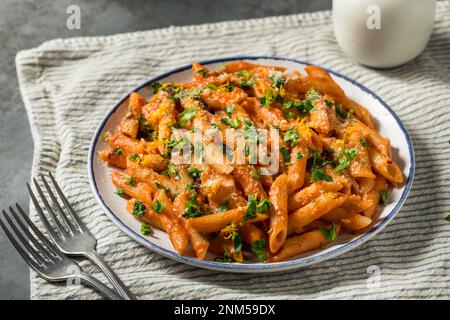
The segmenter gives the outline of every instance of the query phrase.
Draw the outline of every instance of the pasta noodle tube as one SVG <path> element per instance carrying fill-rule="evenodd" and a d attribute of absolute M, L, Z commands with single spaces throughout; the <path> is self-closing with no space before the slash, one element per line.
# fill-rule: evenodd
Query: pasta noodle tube
<path fill-rule="evenodd" d="M 352 213 L 342 208 L 335 208 L 328 213 L 322 217 L 325 221 L 334 223 L 341 224 L 346 228 L 352 231 L 360 230 L 368 226 L 372 223 L 372 219 L 368 217 L 356 213 Z"/>
<path fill-rule="evenodd" d="M 271 232 L 269 236 L 269 247 L 271 252 L 277 252 L 282 246 L 286 238 L 287 234 L 287 224 L 288 220 L 287 203 L 287 174 L 282 174 L 275 180 L 270 189 L 269 193 L 269 197 L 272 205 L 269 210 L 270 214 L 270 226 Z"/>
<path fill-rule="evenodd" d="M 303 227 L 326 214 L 335 208 L 339 207 L 343 204 L 346 199 L 346 195 L 339 193 L 333 192 L 329 192 L 319 196 L 319 197 L 312 201 L 307 205 L 299 209 L 295 212 L 290 215 L 288 221 L 288 234 L 294 233 L 299 233 L 302 231 Z"/>
<path fill-rule="evenodd" d="M 208 233 L 217 232 L 221 230 L 231 223 L 234 222 L 242 222 L 246 209 L 246 207 L 239 207 L 224 212 L 211 214 L 193 218 L 189 219 L 192 226 L 197 230 L 202 233 Z M 248 222 L 254 222 L 263 221 L 269 217 L 265 214 L 258 213 L 255 219 L 248 220 Z"/>
<path fill-rule="evenodd" d="M 291 165 L 288 167 L 287 172 L 288 193 L 291 194 L 302 187 L 304 183 L 307 160 L 307 157 L 306 157 L 308 150 L 306 143 L 300 142 L 300 144 L 294 147 L 291 153 L 290 161 Z"/>
<path fill-rule="evenodd" d="M 297 210 L 302 207 L 306 205 L 319 196 L 324 193 L 329 192 L 336 192 L 342 189 L 343 185 L 338 182 L 332 182 L 318 181 L 304 188 L 288 198 L 288 211 L 291 212 Z"/>
<path fill-rule="evenodd" d="M 363 196 L 363 199 L 371 202 L 371 206 L 365 210 L 364 210 L 363 214 L 368 217 L 372 218 L 376 211 L 378 207 L 380 198 L 380 191 L 387 188 L 387 183 L 385 178 L 380 176 L 377 176 L 374 188 L 368 193 Z"/>
<path fill-rule="evenodd" d="M 163 211 L 159 214 L 160 216 L 161 223 L 167 227 L 165 228 L 173 245 L 176 250 L 180 254 L 184 252 L 189 241 L 189 235 L 181 221 L 174 214 L 171 201 L 167 195 L 165 190 L 158 190 L 155 194 L 154 200 L 160 202 Z"/>
<path fill-rule="evenodd" d="M 122 153 L 118 153 L 116 152 L 112 149 L 105 149 L 107 150 L 103 150 L 98 153 L 99 158 L 104 161 L 111 165 L 124 169 L 127 167 L 127 158 L 126 154 Z"/>
<path fill-rule="evenodd" d="M 154 190 L 147 184 L 142 182 L 138 182 L 134 180 L 134 178 L 126 175 L 122 175 L 119 171 L 112 171 L 112 181 L 115 187 L 121 189 L 125 194 L 142 202 L 151 207 L 152 201 L 152 195 Z"/>
<path fill-rule="evenodd" d="M 193 193 L 186 190 L 182 190 L 177 196 L 174 201 L 173 206 L 174 215 L 179 218 L 181 223 L 182 223 L 188 234 L 193 248 L 196 254 L 197 258 L 202 260 L 205 258 L 209 245 L 208 240 L 197 230 L 193 227 L 188 219 L 182 217 L 182 216 L 187 205 L 189 195 Z"/>
<path fill-rule="evenodd" d="M 320 230 L 314 230 L 306 233 L 286 239 L 285 243 L 283 247 L 280 252 L 270 258 L 270 262 L 275 262 L 285 260 L 293 257 L 297 255 L 321 248 L 324 245 L 329 242 L 325 238 Z M 337 233 L 339 233 L 340 227 L 338 224 L 336 228 Z"/>
<path fill-rule="evenodd" d="M 348 212 L 357 213 L 361 212 L 367 209 L 372 205 L 372 201 L 364 199 L 361 198 L 361 196 L 355 195 L 349 195 L 346 199 L 342 205 L 342 208 L 348 211 Z"/>
<path fill-rule="evenodd" d="M 246 223 L 242 226 L 241 231 L 242 237 L 245 242 L 250 245 L 251 245 L 256 241 L 261 239 L 264 238 L 264 234 L 262 230 L 261 230 L 252 223 Z"/>
<path fill-rule="evenodd" d="M 403 175 L 400 169 L 396 163 L 392 160 L 386 156 L 377 151 L 372 148 L 369 148 L 369 157 L 373 167 L 380 174 L 388 180 L 395 184 L 401 184 L 404 180 Z"/>
<path fill-rule="evenodd" d="M 159 174 L 153 170 L 147 167 L 142 166 L 128 158 L 127 163 L 127 167 L 126 172 L 137 179 L 148 184 L 156 189 L 158 184 L 159 184 L 169 189 L 173 192 L 178 191 L 178 185 L 169 178 L 163 175 Z"/>

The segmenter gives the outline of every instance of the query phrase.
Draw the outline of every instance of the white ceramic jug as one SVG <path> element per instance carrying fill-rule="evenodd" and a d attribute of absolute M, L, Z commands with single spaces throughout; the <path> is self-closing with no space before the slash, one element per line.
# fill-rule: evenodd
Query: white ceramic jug
<path fill-rule="evenodd" d="M 371 67 L 382 68 L 389 68 L 401 65 L 411 60 L 417 56 L 424 50 L 432 32 L 436 8 L 436 0 L 333 0 L 333 25 L 337 41 L 345 53 L 352 57 L 360 63 Z"/>

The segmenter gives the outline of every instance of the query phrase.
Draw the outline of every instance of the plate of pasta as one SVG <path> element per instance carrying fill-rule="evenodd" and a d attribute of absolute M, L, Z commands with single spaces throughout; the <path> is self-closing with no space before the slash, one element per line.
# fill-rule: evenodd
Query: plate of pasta
<path fill-rule="evenodd" d="M 414 153 L 410 138 L 399 118 L 383 100 L 361 84 L 339 73 L 296 60 L 273 57 L 238 57 L 205 61 L 184 66 L 151 79 L 134 89 L 114 106 L 97 128 L 90 146 L 88 164 L 89 178 L 94 194 L 111 220 L 130 237 L 154 251 L 183 263 L 209 269 L 234 272 L 267 272 L 294 269 L 323 261 L 347 252 L 371 238 L 393 219 L 407 198 L 414 175 Z"/>

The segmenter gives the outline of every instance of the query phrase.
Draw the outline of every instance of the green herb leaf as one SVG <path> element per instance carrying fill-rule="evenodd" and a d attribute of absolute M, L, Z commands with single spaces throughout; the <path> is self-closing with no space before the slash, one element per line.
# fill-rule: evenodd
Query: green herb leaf
<path fill-rule="evenodd" d="M 256 207 L 257 214 L 258 213 L 263 212 L 267 212 L 269 209 L 271 205 L 271 203 L 268 199 L 264 198 L 261 198 L 258 203 Z"/>
<path fill-rule="evenodd" d="M 115 192 L 115 193 L 121 197 L 124 197 L 125 193 L 124 195 L 124 192 L 122 188 L 117 188 Z"/>
<path fill-rule="evenodd" d="M 200 179 L 201 173 L 201 171 L 194 167 L 190 167 L 187 171 L 188 175 L 191 179 Z"/>
<path fill-rule="evenodd" d="M 353 114 L 353 110 L 351 109 L 348 111 L 344 111 L 341 104 L 335 107 L 335 109 L 336 115 L 340 118 L 344 120 L 350 118 L 352 115 Z"/>
<path fill-rule="evenodd" d="M 119 155 L 123 153 L 123 150 L 121 148 L 117 147 L 113 147 L 112 149 L 115 153 Z"/>
<path fill-rule="evenodd" d="M 198 204 L 196 198 L 196 194 L 192 194 L 189 198 L 188 202 L 187 202 L 185 210 L 183 215 L 181 215 L 185 218 L 188 218 L 197 217 L 202 215 L 202 212 L 201 212 Z"/>
<path fill-rule="evenodd" d="M 212 90 L 218 90 L 219 88 L 219 87 L 211 83 L 208 83 L 206 87 Z"/>
<path fill-rule="evenodd" d="M 301 159 L 305 157 L 304 153 L 297 153 L 296 158 L 297 159 Z"/>
<path fill-rule="evenodd" d="M 242 245 L 242 240 L 241 235 L 239 231 L 234 231 L 231 237 L 231 238 L 233 242 L 233 246 L 235 251 L 235 254 L 237 254 L 241 251 Z"/>
<path fill-rule="evenodd" d="M 137 154 L 131 154 L 128 158 L 132 161 L 136 163 L 139 163 L 141 159 L 141 157 Z"/>
<path fill-rule="evenodd" d="M 358 152 L 357 149 L 353 148 L 346 150 L 345 149 L 341 147 L 341 153 L 342 155 L 340 159 L 339 160 L 339 164 L 333 171 L 337 173 L 345 169 L 349 166 L 351 162 L 356 156 Z"/>
<path fill-rule="evenodd" d="M 296 131 L 295 129 L 288 129 L 284 135 L 283 140 L 285 142 L 290 142 L 292 147 L 298 144 L 300 137 L 300 136 Z"/>
<path fill-rule="evenodd" d="M 143 217 L 145 213 L 146 208 L 144 204 L 143 203 L 139 201 L 135 201 L 132 214 L 138 217 Z"/>
<path fill-rule="evenodd" d="M 322 180 L 329 182 L 333 181 L 332 180 L 332 177 L 326 174 L 321 168 L 313 167 L 311 169 L 311 179 L 310 177 L 311 182 L 316 182 Z"/>
<path fill-rule="evenodd" d="M 365 139 L 363 138 L 361 138 L 360 141 L 360 145 L 364 147 L 362 148 L 368 149 L 368 146 Z"/>
<path fill-rule="evenodd" d="M 222 204 L 216 208 L 216 212 L 220 213 L 221 212 L 228 211 L 229 209 L 229 202 L 226 202 Z"/>
<path fill-rule="evenodd" d="M 232 104 L 226 108 L 225 111 L 228 116 L 231 117 L 231 116 L 235 109 L 235 106 Z"/>
<path fill-rule="evenodd" d="M 199 185 L 193 182 L 189 182 L 186 186 L 186 189 L 189 190 L 198 190 L 200 188 Z"/>
<path fill-rule="evenodd" d="M 163 211 L 164 207 L 162 203 L 159 201 L 157 200 L 153 202 L 153 210 L 157 213 L 159 213 Z"/>
<path fill-rule="evenodd" d="M 272 83 L 272 87 L 280 89 L 287 81 L 287 78 L 282 75 L 277 73 L 269 77 L 269 79 Z"/>
<path fill-rule="evenodd" d="M 380 191 L 380 202 L 384 205 L 386 205 L 388 202 L 388 196 L 387 191 L 383 189 L 383 190 Z"/>
<path fill-rule="evenodd" d="M 290 154 L 289 150 L 284 147 L 283 145 L 280 149 L 281 154 L 284 162 L 286 163 L 290 161 Z"/>
<path fill-rule="evenodd" d="M 266 245 L 266 239 L 264 238 L 257 240 L 252 243 L 251 250 L 257 257 L 260 262 L 266 262 L 268 257 Z"/>
<path fill-rule="evenodd" d="M 184 111 L 180 113 L 180 117 L 178 122 L 179 126 L 184 127 L 196 114 L 198 110 L 197 109 L 192 107 L 188 107 L 183 110 Z"/>
<path fill-rule="evenodd" d="M 142 223 L 141 226 L 141 233 L 144 235 L 149 235 L 153 234 L 153 230 L 151 226 L 146 223 Z"/>
<path fill-rule="evenodd" d="M 203 78 L 206 78 L 208 74 L 208 70 L 204 68 L 199 70 L 195 73 L 202 75 Z"/>
<path fill-rule="evenodd" d="M 153 90 L 153 94 L 155 94 L 159 91 L 162 86 L 162 84 L 158 82 L 153 82 L 151 85 L 151 86 Z"/>
<path fill-rule="evenodd" d="M 329 229 L 325 227 L 320 227 L 320 230 L 322 234 L 327 241 L 333 241 L 335 240 L 337 236 L 337 231 L 336 226 L 333 222 L 333 224 Z"/>
<path fill-rule="evenodd" d="M 221 122 L 226 125 L 235 129 L 239 127 L 239 120 L 236 118 L 235 118 L 231 120 L 228 118 L 221 118 Z"/>
<path fill-rule="evenodd" d="M 246 211 L 245 211 L 243 220 L 246 221 L 255 218 L 257 215 L 257 207 L 256 196 L 254 195 L 249 195 L 248 197 L 247 206 L 248 204 Z"/>

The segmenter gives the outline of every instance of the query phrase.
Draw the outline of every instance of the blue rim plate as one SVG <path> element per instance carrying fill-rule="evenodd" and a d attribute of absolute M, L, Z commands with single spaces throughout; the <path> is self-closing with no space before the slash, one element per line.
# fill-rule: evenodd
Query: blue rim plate
<path fill-rule="evenodd" d="M 380 128 L 380 133 L 391 140 L 394 151 L 394 159 L 400 162 L 400 166 L 406 178 L 406 184 L 400 189 L 394 189 L 390 195 L 393 199 L 392 203 L 382 209 L 380 216 L 380 220 L 366 233 L 351 238 L 346 241 L 327 247 L 323 250 L 304 254 L 286 261 L 273 263 L 222 263 L 208 260 L 202 261 L 191 257 L 179 255 L 172 249 L 157 242 L 154 238 L 141 235 L 135 223 L 124 220 L 124 211 L 125 201 L 121 199 L 116 201 L 122 201 L 120 210 L 107 196 L 113 191 L 108 185 L 112 185 L 110 178 L 105 172 L 99 172 L 99 160 L 96 152 L 101 149 L 99 140 L 100 136 L 116 113 L 121 108 L 131 92 L 147 91 L 151 82 L 164 80 L 173 81 L 178 75 L 186 77 L 191 67 L 189 64 L 152 78 L 132 90 L 117 103 L 101 122 L 95 132 L 90 145 L 88 160 L 88 173 L 90 184 L 95 196 L 109 217 L 119 228 L 133 239 L 146 247 L 171 259 L 194 266 L 209 269 L 230 272 L 241 272 L 250 273 L 283 271 L 303 267 L 330 259 L 349 251 L 370 239 L 383 229 L 394 217 L 405 202 L 411 188 L 414 175 L 415 163 L 413 146 L 407 131 L 399 118 L 395 113 L 380 97 L 358 82 L 337 72 L 324 68 L 343 88 L 347 95 L 369 109 Z M 200 63 L 213 69 L 219 67 L 223 63 L 238 60 L 245 60 L 267 65 L 278 65 L 293 69 L 301 70 L 309 63 L 287 58 L 263 56 L 239 56 L 220 59 L 201 61 Z M 103 188 L 110 188 L 106 192 Z"/>

